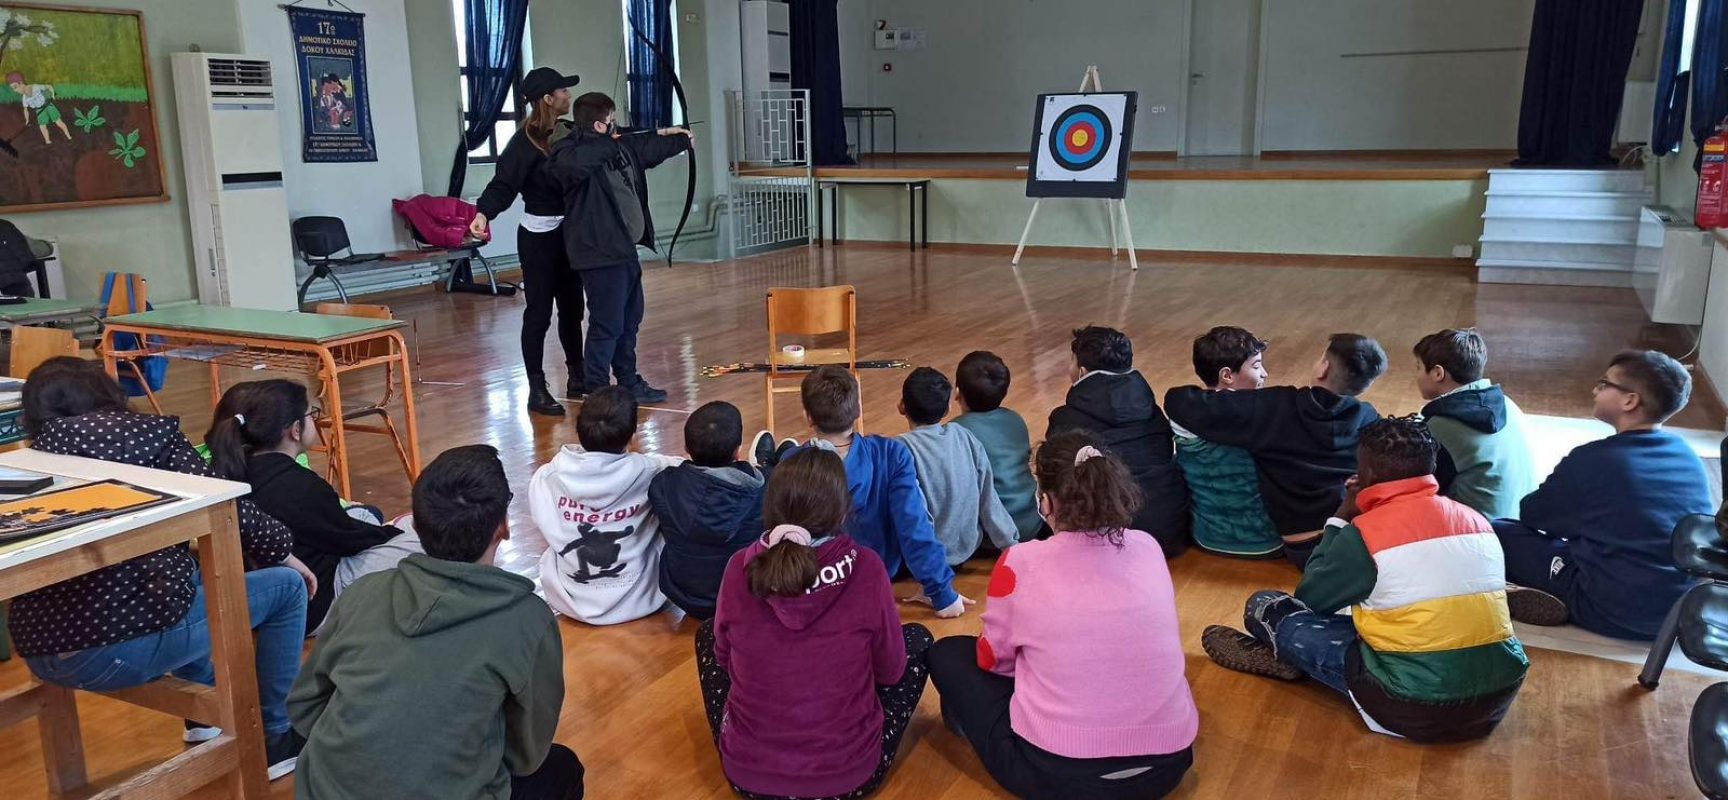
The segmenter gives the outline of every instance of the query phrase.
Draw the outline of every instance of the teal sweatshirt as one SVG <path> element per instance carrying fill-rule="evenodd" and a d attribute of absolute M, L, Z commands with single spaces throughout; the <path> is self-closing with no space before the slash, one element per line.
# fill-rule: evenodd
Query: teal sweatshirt
<path fill-rule="evenodd" d="M 989 459 L 994 486 L 1001 503 L 1013 519 L 1021 541 L 1032 541 L 1042 525 L 1036 503 L 1036 485 L 1030 470 L 1031 447 L 1028 428 L 1021 415 L 1011 409 L 999 408 L 985 412 L 969 412 L 954 418 L 953 423 L 971 432 L 982 445 Z"/>

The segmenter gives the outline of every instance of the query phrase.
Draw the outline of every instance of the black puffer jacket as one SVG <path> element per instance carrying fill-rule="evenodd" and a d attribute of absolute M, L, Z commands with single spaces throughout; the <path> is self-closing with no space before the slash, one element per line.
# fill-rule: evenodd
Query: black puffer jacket
<path fill-rule="evenodd" d="M 1155 536 L 1168 558 L 1181 554 L 1187 546 L 1191 528 L 1188 490 L 1174 458 L 1174 441 L 1170 424 L 1157 404 L 1153 390 L 1138 371 L 1124 373 L 1092 372 L 1069 389 L 1065 404 L 1050 413 L 1047 437 L 1076 428 L 1092 431 L 1111 453 L 1123 461 L 1142 491 L 1142 505 L 1134 519 L 1134 527 Z"/>

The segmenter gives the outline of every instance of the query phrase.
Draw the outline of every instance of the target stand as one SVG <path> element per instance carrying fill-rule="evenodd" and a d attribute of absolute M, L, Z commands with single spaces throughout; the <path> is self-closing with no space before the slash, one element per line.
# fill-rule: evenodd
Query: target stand
<path fill-rule="evenodd" d="M 1102 200 L 1107 214 L 1112 258 L 1125 243 L 1132 269 L 1139 269 L 1125 200 L 1137 93 L 1103 93 L 1098 67 L 1088 65 L 1077 93 L 1041 95 L 1038 99 L 1034 136 L 1029 166 L 1027 194 L 1035 200 L 1011 262 L 1018 266 L 1043 198 L 1096 198 Z"/>

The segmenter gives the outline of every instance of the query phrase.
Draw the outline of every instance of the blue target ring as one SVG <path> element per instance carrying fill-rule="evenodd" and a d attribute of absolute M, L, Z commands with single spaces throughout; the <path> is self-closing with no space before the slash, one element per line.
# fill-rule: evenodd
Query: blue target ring
<path fill-rule="evenodd" d="M 1082 171 L 1095 166 L 1104 159 L 1113 136 L 1113 129 L 1107 115 L 1096 106 L 1083 104 L 1070 107 L 1061 114 L 1053 124 L 1047 146 L 1055 163 L 1069 171 Z"/>

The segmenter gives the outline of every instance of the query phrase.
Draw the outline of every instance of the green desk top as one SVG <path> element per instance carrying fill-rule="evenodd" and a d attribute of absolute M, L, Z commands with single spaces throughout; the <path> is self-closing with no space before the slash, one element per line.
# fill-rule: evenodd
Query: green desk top
<path fill-rule="evenodd" d="M 49 299 L 29 298 L 24 303 L 16 304 L 0 305 L 0 322 L 59 317 L 69 317 L 92 313 L 99 305 L 95 303 L 58 299 Z"/>
<path fill-rule="evenodd" d="M 272 311 L 191 304 L 170 309 L 108 317 L 109 325 L 134 325 L 181 332 L 220 334 L 305 343 L 324 343 L 363 334 L 405 327 L 405 321 L 281 311 Z"/>

